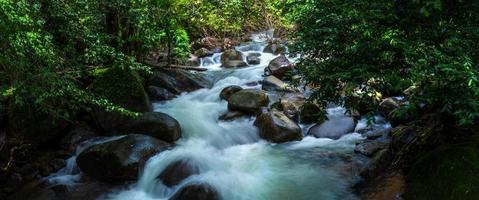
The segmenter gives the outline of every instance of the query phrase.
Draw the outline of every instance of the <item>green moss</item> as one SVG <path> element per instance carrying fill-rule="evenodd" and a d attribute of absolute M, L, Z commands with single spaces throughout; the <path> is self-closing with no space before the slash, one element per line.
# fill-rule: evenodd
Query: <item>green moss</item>
<path fill-rule="evenodd" d="M 407 178 L 407 184 L 404 199 L 425 200 L 452 200 L 456 199 L 465 200 L 474 200 L 479 199 L 479 149 L 476 143 L 456 146 L 441 147 L 425 155 L 414 164 Z"/>
<path fill-rule="evenodd" d="M 98 77 L 93 83 L 91 87 L 92 91 L 96 94 L 109 100 L 113 103 L 122 107 L 129 110 L 137 112 L 144 112 L 149 111 L 150 103 L 147 95 L 143 86 L 143 81 L 137 72 L 127 69 L 109 68 Z"/>

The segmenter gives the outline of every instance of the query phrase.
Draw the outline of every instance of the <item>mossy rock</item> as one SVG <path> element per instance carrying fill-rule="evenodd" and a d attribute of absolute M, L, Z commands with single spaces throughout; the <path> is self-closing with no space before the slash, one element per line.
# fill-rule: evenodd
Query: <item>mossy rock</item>
<path fill-rule="evenodd" d="M 137 72 L 127 69 L 111 68 L 104 72 L 92 83 L 91 88 L 94 93 L 109 100 L 115 104 L 120 106 L 131 111 L 140 112 L 147 112 L 151 110 L 151 105 L 148 98 L 147 94 L 143 86 L 143 81 Z"/>
<path fill-rule="evenodd" d="M 479 199 L 479 149 L 477 143 L 475 144 L 456 146 L 441 147 L 428 153 L 416 162 L 411 169 L 406 179 L 407 183 L 406 190 L 404 196 L 405 199 L 425 200 L 451 200 L 455 199 L 468 200 L 472 200 Z"/>
<path fill-rule="evenodd" d="M 117 106 L 120 106 L 130 111 L 143 113 L 151 111 L 152 107 L 146 92 L 143 86 L 143 81 L 137 72 L 128 69 L 110 68 L 100 76 L 91 84 L 90 88 L 92 92 L 99 96 L 107 99 Z M 102 108 L 97 107 L 93 109 L 93 117 L 100 128 L 106 131 L 112 131 L 119 126 L 132 119 L 124 114 L 116 112 L 109 112 Z"/>

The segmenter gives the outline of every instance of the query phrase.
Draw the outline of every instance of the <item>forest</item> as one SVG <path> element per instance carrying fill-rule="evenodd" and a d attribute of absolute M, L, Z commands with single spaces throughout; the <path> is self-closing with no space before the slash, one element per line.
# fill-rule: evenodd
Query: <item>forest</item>
<path fill-rule="evenodd" d="M 150 199 L 193 200 L 308 199 L 429 200 L 479 200 L 479 0 L 349 0 L 21 0 L 0 0 L 0 199 L 102 199 L 123 200 Z"/>

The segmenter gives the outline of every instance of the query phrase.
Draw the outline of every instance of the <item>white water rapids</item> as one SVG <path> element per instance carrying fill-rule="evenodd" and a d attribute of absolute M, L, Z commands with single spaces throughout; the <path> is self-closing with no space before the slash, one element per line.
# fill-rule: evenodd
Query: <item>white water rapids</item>
<path fill-rule="evenodd" d="M 308 199 L 326 200 L 341 199 L 358 199 L 351 193 L 351 187 L 358 179 L 352 163 L 355 144 L 362 136 L 357 133 L 348 134 L 337 140 L 315 138 L 308 135 L 300 141 L 278 144 L 274 144 L 261 139 L 258 135 L 258 130 L 253 126 L 254 118 L 243 118 L 227 122 L 218 120 L 219 116 L 227 111 L 227 102 L 219 99 L 219 93 L 224 87 L 232 85 L 239 85 L 244 88 L 261 87 L 250 83 L 261 81 L 264 69 L 275 56 L 268 53 L 261 53 L 266 44 L 261 38 L 255 35 L 251 44 L 244 45 L 236 48 L 246 55 L 251 52 L 260 53 L 261 64 L 237 69 L 224 69 L 220 67 L 219 58 L 221 54 L 217 53 L 210 57 L 201 59 L 202 66 L 209 69 L 206 73 L 207 78 L 214 82 L 213 87 L 183 94 L 173 100 L 154 104 L 155 111 L 169 114 L 180 122 L 183 135 L 172 150 L 162 152 L 150 159 L 140 174 L 138 182 L 124 190 L 102 196 L 101 199 L 131 200 L 168 199 L 181 187 L 190 183 L 207 183 L 216 189 L 222 199 L 229 200 L 255 200 Z M 188 160 L 198 167 L 200 173 L 191 176 L 172 188 L 165 186 L 157 177 L 168 165 L 179 160 Z M 344 109 L 331 107 L 328 111 L 329 117 L 333 117 L 343 115 Z M 364 126 L 365 121 L 361 120 L 357 126 Z"/>

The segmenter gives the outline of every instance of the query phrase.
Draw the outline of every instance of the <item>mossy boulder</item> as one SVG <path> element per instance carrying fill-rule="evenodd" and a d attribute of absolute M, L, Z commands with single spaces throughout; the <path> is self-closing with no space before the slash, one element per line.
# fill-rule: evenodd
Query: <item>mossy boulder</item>
<path fill-rule="evenodd" d="M 143 80 L 136 71 L 125 69 L 114 68 L 110 68 L 95 80 L 90 87 L 93 92 L 98 95 L 102 97 L 106 98 L 115 104 L 123 107 L 129 110 L 137 112 L 146 112 L 150 111 L 152 107 L 147 94 L 143 86 Z"/>
<path fill-rule="evenodd" d="M 448 146 L 438 148 L 428 153 L 418 160 L 412 167 L 406 179 L 406 190 L 404 196 L 405 199 L 431 200 L 449 200 L 453 199 L 470 200 L 479 199 L 479 149 L 477 143 L 469 145 Z"/>
<path fill-rule="evenodd" d="M 152 106 L 150 102 L 147 94 L 143 86 L 143 80 L 137 72 L 128 69 L 110 68 L 95 80 L 90 86 L 92 92 L 99 96 L 107 99 L 114 104 L 122 107 L 130 111 L 143 113 L 144 112 L 148 112 L 152 110 Z M 94 108 L 93 116 L 98 126 L 106 131 L 111 131 L 131 118 L 121 113 L 115 112 L 109 112 L 102 108 Z"/>

